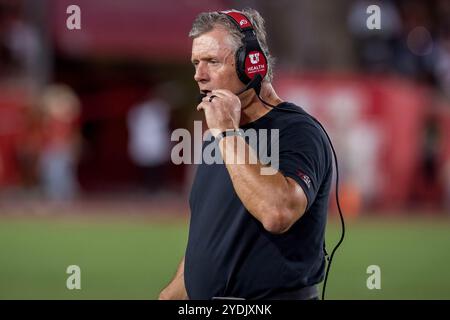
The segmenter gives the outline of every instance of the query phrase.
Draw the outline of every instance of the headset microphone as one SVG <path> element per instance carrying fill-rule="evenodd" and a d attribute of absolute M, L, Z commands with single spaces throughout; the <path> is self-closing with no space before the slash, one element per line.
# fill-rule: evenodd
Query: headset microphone
<path fill-rule="evenodd" d="M 207 94 L 202 92 L 202 93 L 199 94 L 197 100 L 198 104 L 200 104 L 202 102 L 203 98 L 207 96 Z"/>

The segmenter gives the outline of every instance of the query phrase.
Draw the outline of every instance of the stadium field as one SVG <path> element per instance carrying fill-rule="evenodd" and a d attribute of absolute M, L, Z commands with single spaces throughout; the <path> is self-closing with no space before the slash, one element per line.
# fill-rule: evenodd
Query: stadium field
<path fill-rule="evenodd" d="M 172 276 L 185 248 L 188 227 L 186 218 L 136 218 L 97 216 L 91 218 L 70 216 L 65 218 L 45 217 L 24 217 L 20 218 L 0 217 L 0 299 L 156 299 L 159 291 Z M 450 299 L 450 220 L 441 218 L 415 218 L 389 219 L 359 219 L 348 223 L 346 241 L 335 257 L 329 279 L 326 299 Z M 65 271 L 69 265 L 78 265 L 81 269 L 81 290 L 70 290 L 66 289 L 66 279 L 70 276 Z M 367 269 L 372 264 L 381 268 L 381 289 L 369 290 L 366 285 Z M 340 230 L 337 221 L 332 221 L 327 228 L 327 239 L 329 251 L 338 238 Z"/>

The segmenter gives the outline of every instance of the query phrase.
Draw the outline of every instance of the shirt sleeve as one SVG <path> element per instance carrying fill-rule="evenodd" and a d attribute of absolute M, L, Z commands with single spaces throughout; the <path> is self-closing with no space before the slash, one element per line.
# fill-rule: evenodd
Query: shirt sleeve
<path fill-rule="evenodd" d="M 279 169 L 284 176 L 294 179 L 302 188 L 307 198 L 308 203 L 306 209 L 307 211 L 313 203 L 324 178 L 326 171 L 329 165 L 329 145 L 324 141 L 323 134 L 319 128 L 312 124 L 306 122 L 292 124 L 280 132 L 279 145 Z"/>

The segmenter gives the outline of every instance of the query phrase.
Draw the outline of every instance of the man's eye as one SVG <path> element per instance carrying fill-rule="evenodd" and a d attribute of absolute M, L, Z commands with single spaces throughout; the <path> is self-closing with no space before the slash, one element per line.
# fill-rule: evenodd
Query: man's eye
<path fill-rule="evenodd" d="M 211 60 L 210 63 L 214 65 L 214 64 L 218 64 L 219 62 L 216 60 Z"/>

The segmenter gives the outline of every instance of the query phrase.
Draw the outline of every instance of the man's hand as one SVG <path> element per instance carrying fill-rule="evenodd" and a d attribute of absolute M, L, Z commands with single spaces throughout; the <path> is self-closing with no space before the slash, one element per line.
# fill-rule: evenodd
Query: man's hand
<path fill-rule="evenodd" d="M 187 300 L 188 296 L 184 285 L 184 278 L 182 277 L 176 277 L 167 287 L 163 289 L 159 295 L 158 300 Z"/>
<path fill-rule="evenodd" d="M 167 287 L 163 289 L 159 295 L 158 300 L 185 300 L 189 299 L 185 286 L 184 281 L 184 256 L 177 270 L 176 274 L 173 279 Z"/>
<path fill-rule="evenodd" d="M 202 99 L 202 102 L 198 105 L 197 110 L 204 110 L 207 124 L 213 135 L 216 136 L 220 133 L 228 129 L 238 129 L 239 127 L 241 112 L 241 104 L 240 99 L 229 90 L 214 90 Z"/>

